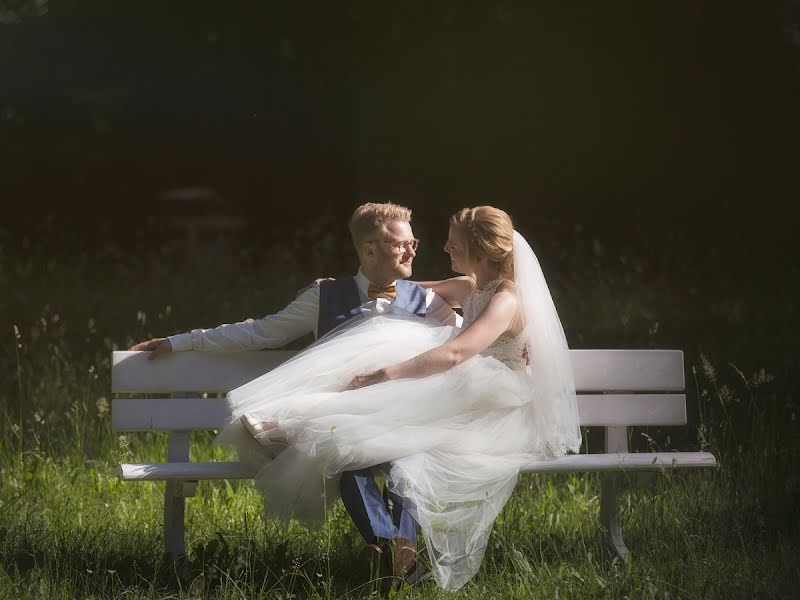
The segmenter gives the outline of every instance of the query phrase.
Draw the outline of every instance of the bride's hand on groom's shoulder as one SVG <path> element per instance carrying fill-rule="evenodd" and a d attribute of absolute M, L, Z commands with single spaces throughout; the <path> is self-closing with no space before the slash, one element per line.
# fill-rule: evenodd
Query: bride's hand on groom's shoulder
<path fill-rule="evenodd" d="M 297 296 L 299 296 L 312 287 L 317 286 L 323 281 L 334 281 L 336 278 L 317 278 L 307 285 L 297 291 Z"/>
<path fill-rule="evenodd" d="M 172 352 L 172 346 L 170 340 L 167 338 L 155 338 L 150 340 L 136 344 L 130 348 L 130 351 L 150 351 L 151 353 L 148 358 L 151 360 L 163 354 Z"/>
<path fill-rule="evenodd" d="M 354 390 L 390 380 L 385 369 L 380 369 L 378 370 L 365 372 L 355 376 L 347 386 L 346 390 Z"/>

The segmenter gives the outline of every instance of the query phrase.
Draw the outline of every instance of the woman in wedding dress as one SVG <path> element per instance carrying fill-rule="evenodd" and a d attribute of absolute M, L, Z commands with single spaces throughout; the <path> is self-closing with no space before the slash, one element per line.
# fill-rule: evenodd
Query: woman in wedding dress
<path fill-rule="evenodd" d="M 461 588 L 479 569 L 492 525 L 514 489 L 519 471 L 531 460 L 559 456 L 579 449 L 580 437 L 574 383 L 566 340 L 538 261 L 505 212 L 490 206 L 464 209 L 452 217 L 445 251 L 450 254 L 453 270 L 465 276 L 427 284 L 454 307 L 463 308 L 464 323 L 460 331 L 411 314 L 394 311 L 348 321 L 289 362 L 228 394 L 232 417 L 216 441 L 236 444 L 241 458 L 257 466 L 256 486 L 264 492 L 266 510 L 279 516 L 318 520 L 324 516 L 324 502 L 335 501 L 335 478 L 342 472 L 382 465 L 391 490 L 412 503 L 425 538 L 434 576 L 445 590 Z"/>

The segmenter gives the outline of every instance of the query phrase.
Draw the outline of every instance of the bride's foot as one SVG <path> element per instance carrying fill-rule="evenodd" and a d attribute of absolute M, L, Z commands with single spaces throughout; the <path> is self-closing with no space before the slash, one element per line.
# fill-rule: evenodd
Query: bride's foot
<path fill-rule="evenodd" d="M 258 443 L 264 446 L 272 446 L 277 445 L 284 446 L 288 446 L 288 441 L 284 433 L 281 431 L 276 423 L 261 420 L 250 414 L 243 414 L 240 418 L 240 420 L 249 433 L 253 436 Z"/>

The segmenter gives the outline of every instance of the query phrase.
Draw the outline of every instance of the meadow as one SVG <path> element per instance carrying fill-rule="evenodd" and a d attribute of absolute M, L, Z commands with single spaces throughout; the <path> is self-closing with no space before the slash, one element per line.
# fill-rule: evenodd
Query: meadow
<path fill-rule="evenodd" d="M 161 527 L 163 484 L 119 482 L 113 466 L 128 460 L 162 460 L 167 453 L 164 435 L 113 433 L 110 421 L 110 352 L 151 337 L 270 313 L 290 301 L 297 289 L 317 275 L 347 273 L 353 263 L 345 240 L 314 227 L 267 246 L 262 238 L 234 245 L 223 240 L 187 251 L 186 242 L 100 228 L 92 240 L 47 220 L 32 235 L 0 231 L 0 598 L 377 598 L 380 586 L 358 560 L 361 542 L 340 504 L 326 516 L 323 528 L 310 531 L 294 521 L 286 526 L 261 517 L 261 499 L 249 482 L 204 482 L 187 502 L 188 577 L 181 577 L 163 552 Z M 684 349 L 686 355 L 689 425 L 684 428 L 633 428 L 630 433 L 633 449 L 712 450 L 722 468 L 694 473 L 658 473 L 647 481 L 631 481 L 623 501 L 623 527 L 631 555 L 627 563 L 609 556 L 598 522 L 600 478 L 596 475 L 524 475 L 496 524 L 480 574 L 456 594 L 446 594 L 430 582 L 392 595 L 411 598 L 795 598 L 800 581 L 798 509 L 800 505 L 796 312 L 788 290 L 799 280 L 796 266 L 771 264 L 773 256 L 744 234 L 713 245 L 687 231 L 669 230 L 654 240 L 652 230 L 620 239 L 588 226 L 550 222 L 531 232 L 573 347 L 651 347 Z M 192 460 L 230 459 L 225 450 L 211 447 L 211 431 L 194 439 Z M 423 263 L 424 276 L 446 273 L 440 258 Z M 601 441 L 597 431 L 586 431 L 585 445 L 595 449 Z"/>

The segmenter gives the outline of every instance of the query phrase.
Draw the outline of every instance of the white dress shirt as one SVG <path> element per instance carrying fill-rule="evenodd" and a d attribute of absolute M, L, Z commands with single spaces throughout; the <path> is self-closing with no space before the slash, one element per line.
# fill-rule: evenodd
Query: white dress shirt
<path fill-rule="evenodd" d="M 313 285 L 282 310 L 277 313 L 258 319 L 248 319 L 238 323 L 224 324 L 212 329 L 195 329 L 190 332 L 169 336 L 173 351 L 185 351 L 232 352 L 280 347 L 310 332 L 317 336 L 320 296 L 319 285 Z M 434 319 L 446 325 L 460 326 L 461 319 L 444 300 L 430 289 L 426 289 L 426 317 Z M 386 312 L 392 301 L 382 297 L 370 300 L 367 292 L 370 282 L 360 269 L 354 277 L 362 304 L 362 312 Z"/>

